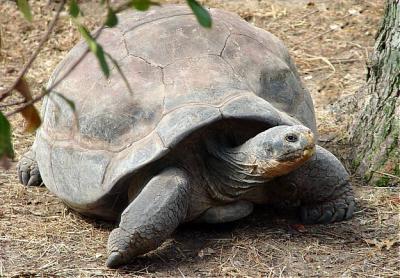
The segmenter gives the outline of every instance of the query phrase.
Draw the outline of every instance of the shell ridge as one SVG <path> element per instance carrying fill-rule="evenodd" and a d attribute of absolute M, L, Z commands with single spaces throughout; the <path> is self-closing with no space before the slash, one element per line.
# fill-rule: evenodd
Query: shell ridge
<path fill-rule="evenodd" d="M 156 18 L 155 19 L 143 22 L 121 33 L 125 34 L 132 31 L 149 23 L 151 23 L 159 21 L 164 19 L 168 19 L 176 17 L 184 16 L 193 15 L 193 13 L 181 13 L 183 14 L 179 14 L 162 17 Z M 137 20 L 140 21 L 140 20 L 141 19 Z"/>
<path fill-rule="evenodd" d="M 229 33 L 226 38 L 224 42 L 224 44 L 219 54 L 220 57 L 222 57 L 223 53 L 224 52 L 227 45 L 227 43 L 232 34 L 229 28 L 226 26 L 227 29 Z"/>
<path fill-rule="evenodd" d="M 288 66 L 289 66 L 287 62 L 288 61 L 283 60 L 282 57 L 281 57 L 275 53 L 268 47 L 264 44 L 255 38 L 246 34 L 238 33 L 232 33 L 232 35 L 242 36 L 250 39 L 256 42 L 265 50 L 270 54 L 276 58 L 280 60 L 285 64 Z M 264 29 L 263 31 L 265 31 Z"/>
<path fill-rule="evenodd" d="M 221 21 L 210 36 L 194 27 L 193 13 L 170 9 L 167 13 L 150 13 L 150 18 L 140 15 L 126 16 L 126 25 L 117 27 L 118 33 L 113 37 L 109 30 L 104 40 L 117 37 L 119 40 L 109 40 L 107 44 L 117 55 L 117 60 L 128 73 L 130 83 L 136 85 L 136 96 L 128 96 L 113 64 L 111 70 L 115 79 L 106 80 L 103 75 L 93 74 L 94 64 L 90 59 L 64 87 L 65 92 L 72 91 L 78 101 L 79 109 L 85 117 L 82 121 L 82 129 L 69 129 L 72 115 L 67 114 L 62 122 L 48 118 L 49 125 L 44 125 L 40 132 L 43 143 L 41 150 L 49 151 L 51 170 L 47 174 L 60 181 L 59 186 L 70 187 L 70 192 L 78 193 L 83 188 L 83 193 L 66 197 L 73 200 L 73 196 L 85 206 L 97 205 L 101 198 L 118 197 L 109 205 L 117 207 L 122 199 L 121 190 L 125 190 L 125 179 L 152 167 L 173 150 L 186 143 L 185 139 L 192 134 L 205 131 L 221 120 L 264 122 L 266 127 L 282 124 L 290 125 L 300 123 L 295 114 L 291 114 L 267 98 L 258 88 L 261 83 L 259 66 L 266 66 L 268 75 L 277 72 L 277 66 L 268 59 L 278 59 L 296 75 L 287 59 L 287 51 L 277 39 L 244 26 L 245 20 L 238 23 L 239 17 L 223 17 L 219 11 L 211 9 L 213 16 Z M 185 32 L 175 34 L 172 18 L 180 17 L 179 21 L 188 23 Z M 50 117 L 55 105 L 44 105 L 44 113 Z M 268 92 L 280 93 L 279 89 L 266 87 Z M 307 107 L 313 105 L 304 99 L 295 99 L 299 102 L 306 102 Z M 155 34 L 167 34 L 154 40 Z M 192 43 L 191 37 L 196 43 L 188 46 L 184 43 Z M 142 39 L 144 44 L 137 43 L 137 38 Z M 61 65 L 53 81 L 62 70 Z M 88 101 L 90 96 L 95 97 L 93 102 Z M 63 113 L 66 104 L 61 103 Z M 163 53 L 157 49 L 166 49 Z M 97 95 L 98 91 L 105 95 Z M 253 50 L 256 55 L 250 55 Z M 143 39 L 150 38 L 150 42 Z"/>

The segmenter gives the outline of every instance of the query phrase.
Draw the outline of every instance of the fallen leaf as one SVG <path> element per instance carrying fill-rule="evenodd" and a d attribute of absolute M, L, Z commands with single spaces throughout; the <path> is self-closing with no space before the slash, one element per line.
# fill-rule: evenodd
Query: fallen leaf
<path fill-rule="evenodd" d="M 305 233 L 307 231 L 304 225 L 300 224 L 290 224 L 289 227 L 294 230 L 301 233 Z"/>
<path fill-rule="evenodd" d="M 364 240 L 367 244 L 375 246 L 377 249 L 381 250 L 384 248 L 387 250 L 391 249 L 393 246 L 399 243 L 400 243 L 400 240 L 398 239 L 386 239 L 382 240 L 372 239 L 364 239 Z"/>
<path fill-rule="evenodd" d="M 33 105 L 29 105 L 21 111 L 21 113 L 24 118 L 27 122 L 27 125 L 25 129 L 25 132 L 29 132 L 29 133 L 33 132 L 40 126 L 41 122 L 41 120 L 39 114 L 37 110 Z"/>
<path fill-rule="evenodd" d="M 389 199 L 390 202 L 396 204 L 400 204 L 400 196 L 396 196 L 398 197 L 393 197 Z"/>
<path fill-rule="evenodd" d="M 41 119 L 40 118 L 39 113 L 32 103 L 31 105 L 30 104 L 21 111 L 22 116 L 23 116 L 27 123 L 27 125 L 25 129 L 25 132 L 33 132 L 39 127 L 41 123 Z M 28 84 L 24 78 L 21 78 L 15 87 L 16 90 L 21 93 L 21 95 L 26 99 L 24 100 L 28 102 L 32 100 L 32 95 Z"/>
<path fill-rule="evenodd" d="M 21 95 L 26 99 L 24 100 L 28 101 L 32 100 L 32 95 L 28 84 L 24 77 L 22 77 L 18 82 L 15 87 L 16 90 L 21 93 Z"/>

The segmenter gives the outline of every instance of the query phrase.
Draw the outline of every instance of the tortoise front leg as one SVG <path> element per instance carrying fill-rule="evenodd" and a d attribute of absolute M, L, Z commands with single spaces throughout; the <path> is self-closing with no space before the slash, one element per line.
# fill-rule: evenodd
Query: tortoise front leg
<path fill-rule="evenodd" d="M 32 147 L 32 149 L 25 153 L 21 158 L 17 165 L 17 171 L 20 182 L 22 184 L 26 186 L 38 186 L 42 184 L 42 179 L 39 170 L 38 165 L 36 161 L 36 157 L 34 147 Z"/>
<path fill-rule="evenodd" d="M 106 263 L 107 266 L 113 268 L 129 262 L 135 257 L 157 248 L 162 242 L 166 240 L 184 219 L 185 219 L 188 207 L 189 190 L 188 179 L 185 172 L 176 168 L 170 168 L 153 177 L 145 186 L 138 196 L 134 199 L 121 215 L 121 220 L 118 228 L 114 229 L 111 233 L 108 240 L 108 259 Z"/>
<path fill-rule="evenodd" d="M 301 218 L 304 223 L 329 223 L 348 219 L 352 217 L 355 206 L 355 201 L 348 174 L 341 162 L 332 154 L 328 151 L 321 147 L 317 146 L 315 155 L 306 163 L 288 175 L 276 178 L 277 186 L 284 185 L 295 190 L 294 195 L 301 202 L 300 212 Z"/>

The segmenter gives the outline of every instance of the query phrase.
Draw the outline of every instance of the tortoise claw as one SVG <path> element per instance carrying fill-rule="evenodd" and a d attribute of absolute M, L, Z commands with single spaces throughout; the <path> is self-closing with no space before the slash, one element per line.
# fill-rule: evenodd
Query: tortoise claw
<path fill-rule="evenodd" d="M 186 172 L 177 168 L 169 168 L 164 170 L 150 180 L 140 193 L 127 207 L 121 215 L 121 219 L 118 227 L 111 232 L 108 241 L 108 257 L 106 265 L 111 268 L 116 268 L 121 265 L 129 263 L 135 257 L 146 253 L 157 248 L 161 243 L 167 239 L 184 219 L 187 212 L 189 187 Z"/>
<path fill-rule="evenodd" d="M 17 165 L 17 170 L 20 183 L 26 186 L 37 186 L 41 185 L 42 181 L 37 163 L 33 158 L 34 156 L 31 151 L 27 153 L 20 159 L 20 160 Z"/>
<path fill-rule="evenodd" d="M 110 268 L 116 268 L 122 264 L 123 262 L 124 264 L 124 258 L 123 260 L 122 254 L 116 251 L 113 251 L 108 257 L 106 261 L 106 266 Z"/>
<path fill-rule="evenodd" d="M 326 223 L 330 223 L 345 220 L 351 218 L 354 212 L 355 206 L 355 200 L 352 192 L 349 186 L 349 190 L 345 192 L 342 196 L 334 200 L 319 204 L 305 206 L 301 207 L 301 218 L 303 222 L 309 224 Z"/>

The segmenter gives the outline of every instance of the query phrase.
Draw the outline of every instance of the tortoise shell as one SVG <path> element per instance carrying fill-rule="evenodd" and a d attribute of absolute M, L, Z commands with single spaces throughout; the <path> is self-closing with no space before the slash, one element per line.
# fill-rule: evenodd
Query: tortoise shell
<path fill-rule="evenodd" d="M 99 202 L 118 202 L 117 195 L 127 195 L 122 180 L 166 156 L 189 135 L 216 122 L 228 119 L 242 119 L 265 122 L 268 126 L 302 124 L 316 132 L 316 127 L 312 99 L 304 88 L 287 50 L 281 41 L 271 34 L 248 23 L 235 14 L 210 8 L 214 26 L 210 29 L 202 28 L 190 10 L 183 6 L 165 6 L 144 12 L 126 12 L 119 15 L 119 24 L 114 28 L 106 28 L 99 34 L 98 41 L 117 62 L 127 79 L 133 92 L 128 89 L 116 67 L 112 67 L 110 78 L 105 78 L 94 55 L 89 52 L 83 59 L 53 91 L 51 95 L 45 99 L 42 110 L 44 122 L 37 134 L 36 145 L 37 159 L 43 180 L 48 188 L 75 209 L 83 211 L 94 210 Z M 50 86 L 69 71 L 86 50 L 86 44 L 81 41 L 68 54 L 55 70 L 49 82 Z M 75 112 L 62 97 L 59 93 L 75 103 Z"/>

